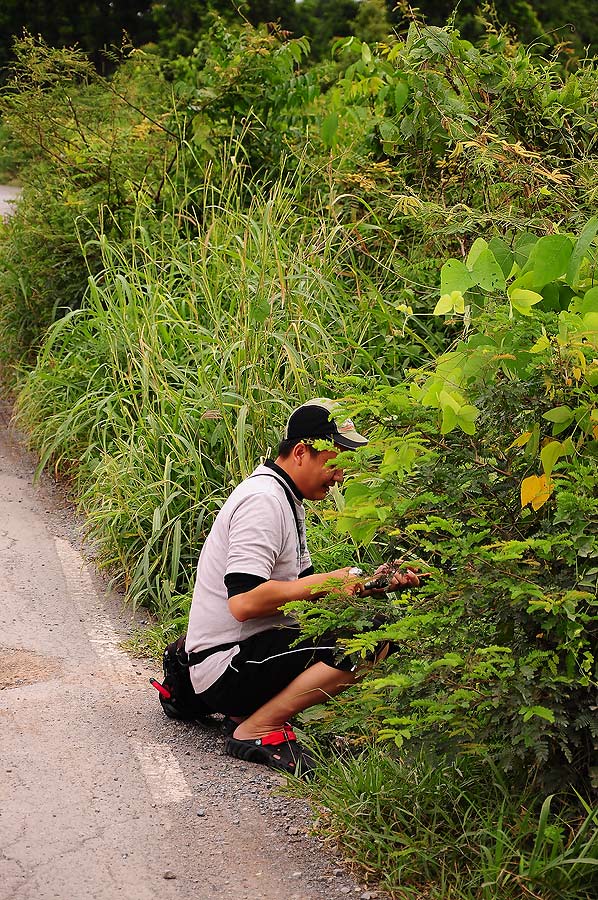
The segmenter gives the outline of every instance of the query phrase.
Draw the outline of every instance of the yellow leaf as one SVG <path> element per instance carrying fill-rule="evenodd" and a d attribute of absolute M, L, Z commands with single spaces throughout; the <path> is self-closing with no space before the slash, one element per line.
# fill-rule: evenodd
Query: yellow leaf
<path fill-rule="evenodd" d="M 529 352 L 534 354 L 539 353 L 550 347 L 550 341 L 546 335 L 542 335 L 534 344 L 530 349 Z"/>
<path fill-rule="evenodd" d="M 454 303 L 453 297 L 449 294 L 443 294 L 440 298 L 435 307 L 433 313 L 435 315 L 443 315 L 448 313 L 452 311 Z"/>
<path fill-rule="evenodd" d="M 527 431 L 523 433 L 512 442 L 507 449 L 508 450 L 514 447 L 520 447 L 526 445 L 532 435 L 532 431 Z"/>
<path fill-rule="evenodd" d="M 533 475 L 524 479 L 521 485 L 521 502 L 522 508 L 531 503 L 532 508 L 536 511 L 548 500 L 553 491 L 553 484 L 545 475 L 539 476 Z"/>

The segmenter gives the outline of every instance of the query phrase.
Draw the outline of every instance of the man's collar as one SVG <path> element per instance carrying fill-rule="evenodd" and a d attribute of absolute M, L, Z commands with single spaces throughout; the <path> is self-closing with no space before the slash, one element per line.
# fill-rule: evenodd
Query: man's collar
<path fill-rule="evenodd" d="M 263 465 L 277 474 L 288 486 L 299 501 L 303 501 L 304 496 L 288 473 L 271 459 L 266 459 Z"/>

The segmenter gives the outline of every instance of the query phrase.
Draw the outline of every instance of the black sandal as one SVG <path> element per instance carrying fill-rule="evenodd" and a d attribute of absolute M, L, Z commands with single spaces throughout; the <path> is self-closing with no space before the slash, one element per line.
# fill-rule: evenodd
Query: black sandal
<path fill-rule="evenodd" d="M 266 765 L 271 768 L 284 771 L 299 776 L 306 776 L 312 774 L 316 766 L 316 762 L 298 742 L 295 735 L 290 726 L 285 725 L 282 730 L 269 733 L 262 738 L 247 740 L 242 740 L 229 735 L 225 742 L 225 753 L 236 758 Z"/>

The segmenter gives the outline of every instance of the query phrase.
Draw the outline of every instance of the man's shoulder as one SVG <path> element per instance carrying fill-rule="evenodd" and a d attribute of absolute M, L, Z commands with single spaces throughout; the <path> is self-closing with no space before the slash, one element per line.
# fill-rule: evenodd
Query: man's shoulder
<path fill-rule="evenodd" d="M 266 467 L 260 465 L 252 474 L 245 479 L 232 491 L 225 505 L 230 508 L 234 508 L 254 497 L 256 498 L 256 502 L 262 502 L 269 506 L 281 505 L 284 499 L 284 489 L 281 483 L 276 477 L 271 475 Z"/>

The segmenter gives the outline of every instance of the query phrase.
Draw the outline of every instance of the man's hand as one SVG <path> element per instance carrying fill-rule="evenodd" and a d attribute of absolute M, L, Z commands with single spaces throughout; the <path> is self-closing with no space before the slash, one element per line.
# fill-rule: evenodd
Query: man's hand
<path fill-rule="evenodd" d="M 417 566 L 409 567 L 404 571 L 399 568 L 402 564 L 402 560 L 394 560 L 393 562 L 382 565 L 375 572 L 364 584 L 363 594 L 378 596 L 402 589 L 419 586 L 422 578 L 427 577 L 432 573 L 420 573 Z"/>
<path fill-rule="evenodd" d="M 346 567 L 327 573 L 326 578 L 337 579 L 344 582 L 340 590 L 348 596 L 381 596 L 387 593 L 406 588 L 420 586 L 420 574 L 415 566 L 404 571 L 399 570 L 402 561 L 398 560 L 381 566 L 370 576 L 365 579 L 361 570 L 355 567 Z M 380 587 L 375 583 L 380 582 Z"/>
<path fill-rule="evenodd" d="M 349 596 L 360 595 L 363 593 L 363 578 L 355 575 L 355 567 L 345 567 L 328 573 L 325 578 L 337 579 L 343 582 L 341 590 Z"/>

